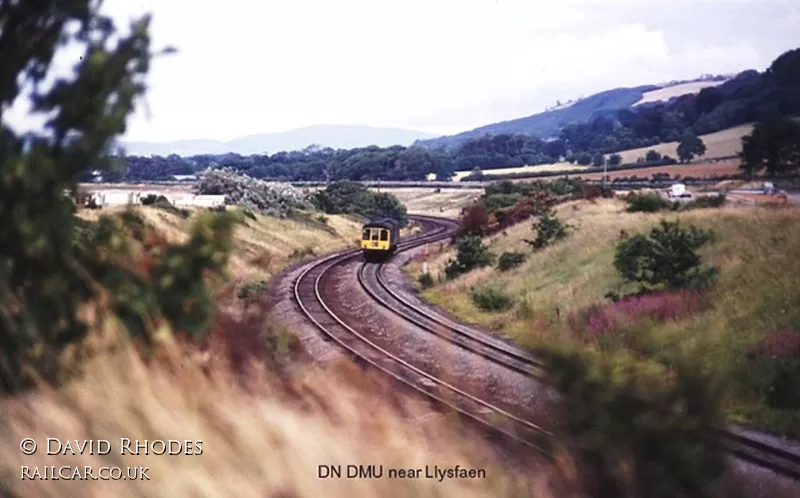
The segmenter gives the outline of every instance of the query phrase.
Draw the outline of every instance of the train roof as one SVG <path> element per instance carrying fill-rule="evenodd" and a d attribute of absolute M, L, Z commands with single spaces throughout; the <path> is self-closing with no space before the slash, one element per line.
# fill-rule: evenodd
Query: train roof
<path fill-rule="evenodd" d="M 362 226 L 365 228 L 375 227 L 378 228 L 385 228 L 390 229 L 395 228 L 399 228 L 400 225 L 398 221 L 391 218 L 386 218 L 382 219 L 374 220 L 369 221 Z"/>

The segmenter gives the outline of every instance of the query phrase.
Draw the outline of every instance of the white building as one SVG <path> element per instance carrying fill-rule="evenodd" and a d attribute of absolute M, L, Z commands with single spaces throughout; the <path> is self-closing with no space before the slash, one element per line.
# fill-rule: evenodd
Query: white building
<path fill-rule="evenodd" d="M 140 205 L 143 199 L 150 195 L 163 196 L 173 205 L 183 207 L 195 206 L 204 207 L 215 207 L 225 205 L 226 195 L 197 195 L 189 193 L 181 193 L 167 194 L 157 191 L 137 191 L 107 190 L 93 193 L 90 198 L 99 206 L 128 205 Z"/>
<path fill-rule="evenodd" d="M 135 203 L 138 199 L 134 196 L 134 192 L 129 191 L 109 190 L 107 191 L 103 191 L 96 193 L 93 197 L 97 205 L 125 205 Z"/>
<path fill-rule="evenodd" d="M 686 190 L 686 186 L 680 183 L 676 183 L 669 188 L 667 192 L 668 197 L 691 197 L 691 193 Z"/>

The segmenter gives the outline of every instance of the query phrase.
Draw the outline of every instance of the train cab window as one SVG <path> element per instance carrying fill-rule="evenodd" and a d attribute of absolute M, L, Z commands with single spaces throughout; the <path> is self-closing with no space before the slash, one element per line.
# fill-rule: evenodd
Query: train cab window
<path fill-rule="evenodd" d="M 373 231 L 372 229 L 372 235 L 371 240 L 376 241 L 379 239 L 379 231 L 378 229 L 374 229 Z"/>
<path fill-rule="evenodd" d="M 362 240 L 369 240 L 370 238 L 370 229 L 364 229 L 362 233 Z"/>
<path fill-rule="evenodd" d="M 387 241 L 388 239 L 388 231 L 386 230 L 381 230 L 380 233 L 380 240 L 383 241 Z"/>

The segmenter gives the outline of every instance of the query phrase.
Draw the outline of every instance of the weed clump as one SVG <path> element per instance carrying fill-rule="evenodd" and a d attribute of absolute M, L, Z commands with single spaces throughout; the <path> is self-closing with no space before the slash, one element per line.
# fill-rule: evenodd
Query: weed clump
<path fill-rule="evenodd" d="M 524 240 L 535 250 L 539 250 L 562 238 L 566 237 L 569 226 L 555 217 L 555 212 L 551 210 L 542 214 L 538 222 L 533 227 L 537 234 L 535 240 Z"/>
<path fill-rule="evenodd" d="M 269 285 L 268 281 L 261 280 L 257 281 L 249 282 L 237 290 L 237 299 L 248 299 L 252 298 L 269 290 Z"/>
<path fill-rule="evenodd" d="M 427 289 L 433 286 L 434 282 L 433 276 L 428 272 L 420 274 L 417 280 L 422 289 Z"/>
<path fill-rule="evenodd" d="M 496 312 L 503 311 L 511 307 L 513 303 L 512 298 L 500 290 L 493 288 L 487 288 L 483 289 L 478 289 L 471 291 L 470 295 L 474 304 L 481 310 L 489 312 Z"/>
<path fill-rule="evenodd" d="M 449 260 L 445 268 L 445 274 L 448 279 L 453 279 L 474 269 L 488 266 L 492 264 L 494 256 L 480 238 L 475 236 L 466 236 L 458 240 L 456 245 L 457 249 L 457 255 L 455 260 Z"/>
<path fill-rule="evenodd" d="M 499 258 L 497 267 L 499 271 L 503 272 L 508 271 L 521 265 L 526 259 L 526 254 L 519 252 L 503 252 Z"/>
<path fill-rule="evenodd" d="M 657 193 L 632 193 L 623 198 L 628 205 L 626 210 L 631 213 L 636 212 L 642 212 L 649 213 L 658 212 L 664 210 L 676 210 L 679 203 L 674 203 L 667 200 Z"/>

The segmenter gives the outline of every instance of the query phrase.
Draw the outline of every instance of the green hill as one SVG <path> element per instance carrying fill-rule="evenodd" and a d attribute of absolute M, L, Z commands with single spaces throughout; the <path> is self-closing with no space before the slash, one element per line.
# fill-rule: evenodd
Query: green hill
<path fill-rule="evenodd" d="M 455 147 L 471 139 L 477 138 L 487 134 L 526 134 L 544 138 L 557 137 L 561 128 L 567 125 L 587 121 L 597 114 L 630 107 L 639 102 L 644 94 L 661 88 L 655 85 L 645 85 L 631 88 L 618 88 L 602 92 L 580 100 L 571 105 L 521 118 L 488 125 L 454 135 L 441 137 L 428 140 L 418 140 L 415 145 L 432 148 L 444 147 L 448 148 Z"/>

